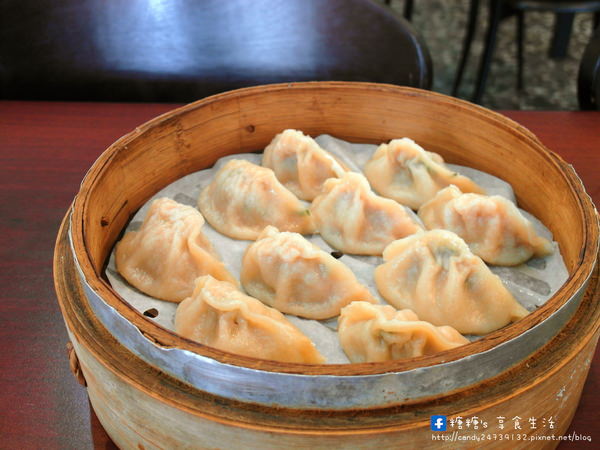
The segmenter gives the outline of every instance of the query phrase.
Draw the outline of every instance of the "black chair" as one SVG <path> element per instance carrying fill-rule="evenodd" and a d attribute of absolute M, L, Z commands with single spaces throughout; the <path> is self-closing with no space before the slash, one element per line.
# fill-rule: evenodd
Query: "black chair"
<path fill-rule="evenodd" d="M 432 82 L 432 63 L 426 46 L 408 22 L 384 5 L 370 0 L 72 0 L 6 0 L 0 3 L 0 99 L 187 102 L 222 91 L 257 84 L 313 80 L 368 81 L 397 84 L 429 89 Z"/>
<path fill-rule="evenodd" d="M 404 0 L 404 4 L 403 15 L 407 20 L 411 21 L 414 8 L 414 1 L 412 0 Z M 391 5 L 391 0 L 385 0 L 385 2 L 388 6 Z"/>
<path fill-rule="evenodd" d="M 600 27 L 598 27 L 584 51 L 579 69 L 578 80 L 578 98 L 581 110 L 600 110 Z"/>
<path fill-rule="evenodd" d="M 474 91 L 472 97 L 473 102 L 480 103 L 483 95 L 495 48 L 497 31 L 500 23 L 505 17 L 517 14 L 517 86 L 520 91 L 523 87 L 523 68 L 524 62 L 523 41 L 525 32 L 524 27 L 524 12 L 529 11 L 548 11 L 556 14 L 555 30 L 550 52 L 551 56 L 559 57 L 564 55 L 571 31 L 574 14 L 581 12 L 595 12 L 595 27 L 600 17 L 600 1 L 566 0 L 489 0 L 489 16 L 483 54 L 480 63 Z M 452 95 L 457 95 L 469 54 L 477 22 L 480 5 L 480 0 L 470 0 L 468 24 L 460 60 L 453 86 Z"/>

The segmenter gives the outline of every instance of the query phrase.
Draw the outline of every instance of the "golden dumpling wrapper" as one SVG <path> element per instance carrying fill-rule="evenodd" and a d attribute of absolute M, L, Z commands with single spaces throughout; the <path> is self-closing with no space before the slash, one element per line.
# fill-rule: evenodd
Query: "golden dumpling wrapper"
<path fill-rule="evenodd" d="M 457 185 L 465 192 L 485 193 L 483 189 L 470 179 L 451 170 L 446 166 L 441 156 L 436 153 L 426 151 L 412 140 L 407 138 L 393 140 L 386 144 L 382 144 L 378 147 L 370 161 L 364 166 L 364 172 L 372 187 L 378 194 L 391 199 L 416 210 L 424 203 L 434 197 L 439 190 L 451 184 Z"/>
<path fill-rule="evenodd" d="M 313 244 L 297 233 L 280 232 L 274 227 L 267 227 L 255 242 L 248 247 L 242 260 L 241 281 L 246 292 L 282 312 L 310 319 L 327 319 L 338 315 L 342 307 L 355 300 L 375 301 L 368 289 L 359 282 L 353 272 L 343 263 Z"/>
<path fill-rule="evenodd" d="M 272 169 L 280 182 L 300 199 L 311 201 L 320 193 L 325 181 L 330 178 L 340 178 L 348 169 L 332 155 L 318 145 L 316 141 L 309 136 L 304 135 L 301 131 L 288 129 L 277 135 L 265 149 L 262 160 L 262 165 Z"/>
<path fill-rule="evenodd" d="M 501 196 L 488 196 L 470 193 L 462 193 L 457 186 L 449 186 L 438 193 L 435 197 L 420 208 L 418 214 L 428 229 L 447 229 L 459 235 L 469 246 L 474 253 L 490 264 L 506 266 L 512 266 L 521 264 L 533 257 L 547 256 L 553 252 L 553 247 L 551 242 L 537 234 L 531 222 L 525 218 L 513 203 Z"/>
<path fill-rule="evenodd" d="M 322 194 L 315 198 L 311 206 L 311 213 L 314 217 L 315 225 L 323 239 L 331 246 L 345 253 L 364 255 L 381 255 L 385 247 L 394 240 L 422 231 L 422 227 L 405 207 L 394 201 L 377 195 L 371 190 L 368 182 L 362 174 L 347 171 L 341 178 L 333 178 L 326 181 L 324 185 Z"/>
<path fill-rule="evenodd" d="M 527 315 L 527 310 L 521 306 L 503 284 L 500 278 L 491 271 L 480 258 L 472 253 L 466 243 L 454 233 L 443 230 L 433 230 L 395 241 L 386 248 L 383 254 L 384 262 L 375 269 L 375 283 L 382 297 L 398 309 L 412 309 L 420 319 L 437 326 L 446 325 L 451 326 L 461 333 L 478 335 L 487 334 Z"/>
<path fill-rule="evenodd" d="M 197 279 L 192 295 L 179 304 L 175 316 L 175 331 L 185 337 L 211 347 L 239 355 L 284 362 L 315 364 L 325 363 L 325 359 L 305 335 L 278 311 L 239 291 L 233 284 L 216 280 L 208 275 Z"/>
<path fill-rule="evenodd" d="M 255 240 L 267 224 L 283 230 L 307 234 L 314 232 L 313 220 L 308 210 L 297 197 L 280 183 L 271 169 L 253 164 L 244 160 L 232 159 L 217 171 L 211 183 L 201 191 L 198 201 L 198 207 L 208 222 L 219 232 L 235 239 Z"/>
<path fill-rule="evenodd" d="M 129 283 L 144 293 L 156 298 L 173 302 L 180 302 L 192 293 L 195 279 L 199 276 L 210 275 L 221 280 L 237 283 L 234 277 L 229 273 L 211 244 L 201 231 L 204 221 L 203 217 L 195 208 L 180 204 L 168 198 L 163 198 L 153 201 L 139 231 L 128 231 L 116 247 L 115 258 L 117 270 Z"/>
<path fill-rule="evenodd" d="M 381 362 L 411 358 L 433 354 L 460 346 L 470 342 L 456 330 L 448 326 L 435 326 L 430 323 L 420 320 L 414 312 L 408 309 L 398 311 L 389 305 L 376 305 L 359 301 L 351 303 L 342 309 L 338 325 L 339 340 L 344 351 L 352 363 L 375 362 Z"/>

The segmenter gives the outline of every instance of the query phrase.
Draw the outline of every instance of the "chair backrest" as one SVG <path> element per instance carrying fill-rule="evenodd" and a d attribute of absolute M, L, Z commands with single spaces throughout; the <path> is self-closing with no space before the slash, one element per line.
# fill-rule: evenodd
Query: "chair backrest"
<path fill-rule="evenodd" d="M 590 12 L 598 11 L 600 7 L 600 0 L 510 0 L 508 4 L 521 10 L 542 11 L 549 11 L 557 13 L 567 13 Z"/>
<path fill-rule="evenodd" d="M 415 33 L 409 23 L 386 7 L 371 0 L 4 0 L 0 5 L 0 99 L 145 101 L 170 101 L 185 102 L 234 88 L 265 83 L 314 80 L 369 81 L 405 85 L 429 89 L 432 81 L 432 64 L 425 44 Z"/>
<path fill-rule="evenodd" d="M 584 51 L 579 68 L 578 81 L 578 97 L 581 110 L 600 110 L 600 26 L 595 31 L 590 41 Z"/>

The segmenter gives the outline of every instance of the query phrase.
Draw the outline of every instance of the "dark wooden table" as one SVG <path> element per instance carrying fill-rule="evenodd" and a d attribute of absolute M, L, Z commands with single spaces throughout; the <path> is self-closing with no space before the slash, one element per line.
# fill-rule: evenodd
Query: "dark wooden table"
<path fill-rule="evenodd" d="M 79 385 L 69 371 L 65 347 L 67 335 L 54 293 L 52 274 L 53 246 L 59 225 L 73 198 L 86 171 L 105 148 L 119 137 L 150 118 L 171 109 L 175 105 L 158 104 L 58 103 L 0 101 L 0 341 L 2 345 L 0 353 L 0 448 L 14 449 L 37 448 L 52 449 L 115 448 L 89 407 L 85 389 Z M 544 144 L 574 166 L 596 204 L 600 204 L 600 112 L 522 112 L 504 113 L 535 133 Z M 596 352 L 580 404 L 568 433 L 592 436 L 592 446 L 600 442 L 600 353 Z M 561 444 L 561 448 L 590 448 L 589 444 L 581 442 Z"/>

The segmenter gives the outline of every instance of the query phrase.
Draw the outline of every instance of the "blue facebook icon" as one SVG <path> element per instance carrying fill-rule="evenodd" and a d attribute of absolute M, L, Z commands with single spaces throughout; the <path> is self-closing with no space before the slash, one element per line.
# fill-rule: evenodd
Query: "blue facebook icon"
<path fill-rule="evenodd" d="M 432 431 L 446 431 L 447 427 L 447 420 L 446 416 L 442 415 L 435 415 L 430 417 L 430 427 Z"/>

